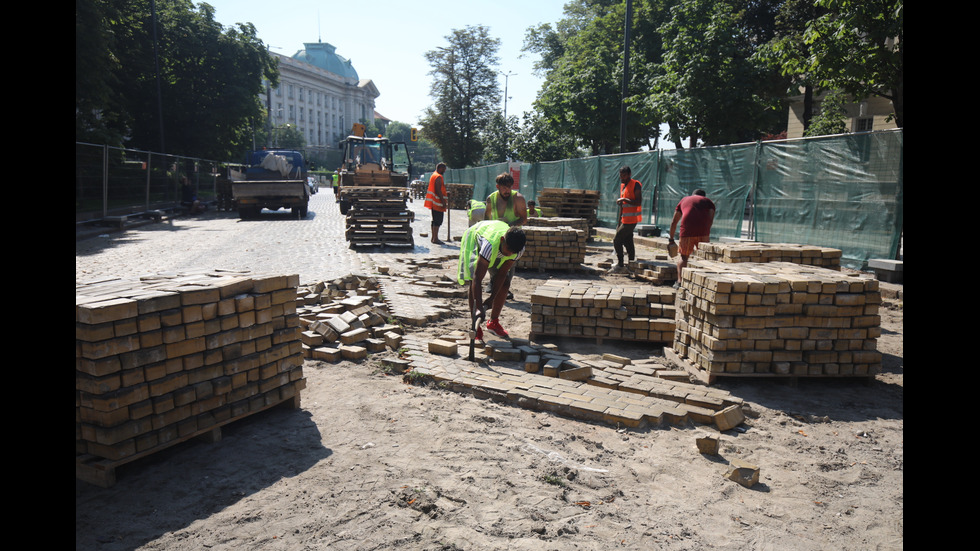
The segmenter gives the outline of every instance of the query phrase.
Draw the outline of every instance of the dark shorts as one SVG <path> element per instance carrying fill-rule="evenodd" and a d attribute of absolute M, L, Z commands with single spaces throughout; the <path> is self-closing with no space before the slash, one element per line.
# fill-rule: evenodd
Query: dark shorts
<path fill-rule="evenodd" d="M 433 209 L 431 212 L 432 218 L 432 226 L 436 227 L 440 227 L 442 225 L 444 218 L 444 212 L 438 211 Z"/>

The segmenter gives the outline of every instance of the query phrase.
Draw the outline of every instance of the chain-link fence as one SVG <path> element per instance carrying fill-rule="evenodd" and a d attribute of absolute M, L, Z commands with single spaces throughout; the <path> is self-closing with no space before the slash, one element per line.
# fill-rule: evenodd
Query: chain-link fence
<path fill-rule="evenodd" d="M 217 181 L 224 164 L 215 161 L 76 142 L 76 223 L 98 220 L 113 216 L 122 216 L 157 210 L 175 209 L 192 198 L 206 203 L 215 200 Z M 182 177 L 187 177 L 188 187 L 182 186 Z"/>
<path fill-rule="evenodd" d="M 535 199 L 543 188 L 600 190 L 597 218 L 601 226 L 614 227 L 618 221 L 619 169 L 629 165 L 633 177 L 643 183 L 643 221 L 668 230 L 677 202 L 700 187 L 717 206 L 711 238 L 747 236 L 760 242 L 782 242 L 833 247 L 843 250 L 842 265 L 862 270 L 870 258 L 897 258 L 903 229 L 903 130 L 886 131 L 680 150 L 663 150 L 521 165 L 519 191 L 528 199 Z M 494 177 L 508 168 L 506 163 L 483 167 L 447 170 L 445 182 L 474 184 L 473 198 L 482 199 L 495 189 Z"/>

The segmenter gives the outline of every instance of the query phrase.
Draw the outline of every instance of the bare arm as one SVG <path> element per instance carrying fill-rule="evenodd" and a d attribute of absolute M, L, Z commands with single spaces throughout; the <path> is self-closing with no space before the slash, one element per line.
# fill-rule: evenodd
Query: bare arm
<path fill-rule="evenodd" d="M 528 215 L 527 212 L 527 207 L 526 200 L 523 196 L 518 194 L 515 199 L 515 211 L 519 219 L 509 224 L 512 226 L 521 226 L 526 224 Z"/>
<path fill-rule="evenodd" d="M 675 211 L 670 227 L 668 236 L 670 241 L 674 241 L 675 230 L 682 217 L 681 212 Z"/>

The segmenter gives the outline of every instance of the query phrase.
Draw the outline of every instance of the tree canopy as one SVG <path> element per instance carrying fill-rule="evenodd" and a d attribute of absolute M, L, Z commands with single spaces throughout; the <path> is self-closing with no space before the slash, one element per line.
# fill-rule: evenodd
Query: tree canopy
<path fill-rule="evenodd" d="M 429 74 L 433 76 L 430 89 L 434 104 L 426 109 L 421 121 L 426 137 L 437 145 L 448 165 L 455 168 L 462 168 L 476 163 L 482 158 L 483 152 L 482 134 L 499 104 L 500 94 L 497 78 L 499 40 L 490 36 L 486 26 L 468 26 L 464 29 L 455 29 L 445 37 L 448 45 L 426 52 L 426 58 L 432 68 Z"/>
<path fill-rule="evenodd" d="M 274 87 L 278 82 L 278 68 L 250 22 L 226 28 L 214 20 L 214 8 L 204 2 L 196 6 L 189 0 L 149 3 L 137 0 L 93 0 L 76 2 L 76 139 L 169 153 L 223 160 L 237 157 L 243 149 L 251 148 L 252 132 L 261 126 L 263 78 Z"/>

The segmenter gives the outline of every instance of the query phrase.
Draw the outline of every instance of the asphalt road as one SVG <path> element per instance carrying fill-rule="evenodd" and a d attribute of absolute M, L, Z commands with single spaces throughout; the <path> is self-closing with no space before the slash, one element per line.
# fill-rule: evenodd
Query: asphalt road
<path fill-rule="evenodd" d="M 412 225 L 415 239 L 415 246 L 358 247 L 352 250 L 344 236 L 345 218 L 339 211 L 331 189 L 322 189 L 311 198 L 308 217 L 298 220 L 286 210 L 265 212 L 256 220 L 240 220 L 236 212 L 216 212 L 212 210 L 200 215 L 188 215 L 117 231 L 106 228 L 87 235 L 76 236 L 76 282 L 107 277 L 127 278 L 150 274 L 221 269 L 248 270 L 256 273 L 300 274 L 300 283 L 307 284 L 327 280 L 353 273 L 373 273 L 374 263 L 391 262 L 391 255 L 455 253 L 459 248 L 454 244 L 443 246 L 433 245 L 421 234 L 430 232 L 431 217 L 418 198 L 408 205 L 416 214 Z M 454 236 L 460 236 L 467 226 L 465 211 L 453 211 L 448 227 Z M 439 238 L 446 240 L 447 224 L 443 224 Z"/>

